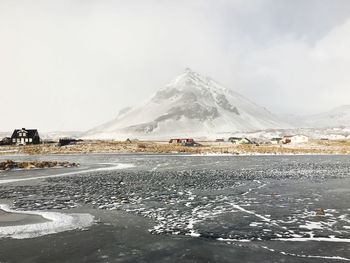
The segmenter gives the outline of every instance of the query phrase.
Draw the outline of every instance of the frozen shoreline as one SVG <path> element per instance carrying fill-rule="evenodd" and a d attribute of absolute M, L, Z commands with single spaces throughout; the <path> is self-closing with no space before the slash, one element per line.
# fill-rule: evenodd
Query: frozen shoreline
<path fill-rule="evenodd" d="M 0 227 L 0 238 L 8 238 L 19 239 L 32 238 L 61 232 L 66 231 L 77 229 L 84 229 L 90 226 L 94 223 L 94 216 L 87 214 L 80 214 L 76 213 L 72 214 L 65 214 L 57 212 L 29 211 L 20 211 L 12 210 L 8 205 L 4 204 L 0 204 L 0 209 L 8 213 L 19 214 L 34 215 L 42 217 L 44 219 L 48 220 L 47 222 L 30 224 L 21 224 L 17 225 L 7 226 Z"/>
<path fill-rule="evenodd" d="M 78 213 L 68 214 L 56 212 L 36 211 L 19 211 L 11 209 L 9 205 L 5 204 L 0 204 L 0 210 L 10 214 L 11 221 L 18 215 L 24 216 L 19 224 L 16 224 L 16 220 L 10 225 L 1 226 L 1 221 L 0 224 L 0 238 L 10 238 L 19 239 L 32 238 L 40 236 L 58 233 L 60 232 L 86 228 L 90 226 L 94 223 L 94 216 L 87 214 L 82 214 Z M 110 166 L 89 169 L 78 171 L 74 171 L 52 175 L 36 176 L 35 177 L 10 179 L 0 180 L 0 184 L 4 184 L 9 183 L 25 181 L 55 177 L 59 177 L 98 171 L 110 171 L 134 167 L 134 164 L 110 163 L 107 164 Z M 39 217 L 35 221 L 30 220 L 30 216 L 35 217 Z M 5 219 L 4 223 L 9 223 Z M 28 218 L 24 217 L 28 215 Z"/>
<path fill-rule="evenodd" d="M 75 171 L 58 174 L 52 175 L 38 176 L 34 177 L 24 178 L 8 179 L 0 180 L 0 184 L 4 184 L 16 182 L 26 181 L 38 179 L 52 178 L 56 177 L 67 176 L 77 174 L 81 174 L 90 172 L 101 171 L 107 171 L 123 169 L 134 167 L 134 165 L 132 164 L 127 164 L 117 163 L 112 166 L 97 168 L 90 169 L 79 171 Z"/>

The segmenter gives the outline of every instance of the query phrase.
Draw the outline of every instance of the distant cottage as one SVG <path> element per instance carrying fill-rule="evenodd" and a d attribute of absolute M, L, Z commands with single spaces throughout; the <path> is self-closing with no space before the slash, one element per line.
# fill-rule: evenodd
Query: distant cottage
<path fill-rule="evenodd" d="M 247 138 L 231 137 L 228 140 L 228 141 L 238 145 L 239 144 L 254 144 L 254 142 Z"/>
<path fill-rule="evenodd" d="M 72 138 L 60 138 L 58 144 L 58 146 L 61 146 L 72 145 L 77 143 L 77 140 Z"/>
<path fill-rule="evenodd" d="M 235 144 L 239 144 L 237 143 L 243 138 L 235 137 L 230 137 L 229 136 L 228 141 L 233 143 Z"/>
<path fill-rule="evenodd" d="M 283 145 L 284 144 L 293 143 L 295 144 L 296 143 L 306 143 L 310 140 L 309 139 L 307 136 L 301 135 L 287 135 L 289 136 L 284 136 L 282 140 Z"/>
<path fill-rule="evenodd" d="M 169 140 L 169 144 L 177 144 L 185 146 L 195 146 L 196 144 L 193 138 L 174 138 L 176 139 L 171 139 Z"/>
<path fill-rule="evenodd" d="M 12 133 L 11 140 L 12 144 L 22 145 L 33 144 L 39 144 L 40 142 L 40 137 L 37 129 L 29 129 L 21 128 L 23 129 L 18 129 L 14 130 L 13 135 Z"/>
<path fill-rule="evenodd" d="M 270 142 L 272 143 L 270 144 L 276 145 L 281 144 L 283 139 L 284 138 L 277 137 L 276 138 L 272 138 Z"/>

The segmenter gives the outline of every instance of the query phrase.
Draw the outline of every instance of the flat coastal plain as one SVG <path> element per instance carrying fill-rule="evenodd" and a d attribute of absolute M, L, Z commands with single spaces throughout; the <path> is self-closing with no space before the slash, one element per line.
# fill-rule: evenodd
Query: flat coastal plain
<path fill-rule="evenodd" d="M 188 147 L 174 144 L 170 144 L 166 141 L 119 141 L 87 140 L 76 144 L 59 147 L 55 143 L 49 144 L 18 146 L 14 145 L 8 146 L 0 146 L 0 155 L 27 154 L 31 155 L 44 154 L 62 154 L 107 153 L 152 153 L 156 154 L 169 153 L 209 154 L 232 154 L 236 155 L 255 154 L 268 154 L 272 155 L 277 154 L 335 154 L 341 155 L 346 154 L 350 154 L 350 140 L 311 140 L 307 143 L 299 144 L 272 145 L 266 144 L 235 145 L 230 142 L 221 142 L 199 141 L 200 146 L 192 147 Z"/>

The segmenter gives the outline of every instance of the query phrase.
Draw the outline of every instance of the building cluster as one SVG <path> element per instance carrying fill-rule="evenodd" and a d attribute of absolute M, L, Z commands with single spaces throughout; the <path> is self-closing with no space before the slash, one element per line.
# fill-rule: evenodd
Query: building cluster
<path fill-rule="evenodd" d="M 306 143 L 309 141 L 309 137 L 308 137 L 304 135 L 287 135 L 289 136 L 279 137 L 275 137 L 268 140 L 250 139 L 246 137 L 230 137 L 226 140 L 223 138 L 218 138 L 214 141 L 217 142 L 229 142 L 236 145 L 254 145 L 258 146 L 262 144 L 280 145 L 285 144 L 290 144 Z M 192 138 L 173 138 L 169 140 L 169 144 L 172 144 L 186 146 L 198 146 L 199 144 Z"/>
<path fill-rule="evenodd" d="M 230 137 L 226 140 L 223 138 L 219 138 L 214 141 L 218 142 L 229 142 L 236 145 L 251 145 L 270 144 L 274 145 L 291 144 L 306 143 L 310 140 L 307 136 L 303 135 L 287 135 L 289 136 L 271 138 L 269 141 L 254 140 L 246 137 Z M 29 129 L 24 128 L 20 129 L 15 129 L 13 132 L 11 137 L 5 137 L 0 141 L 0 145 L 24 145 L 39 144 L 42 142 L 37 129 Z M 201 145 L 192 138 L 173 138 L 169 140 L 169 144 L 179 145 L 184 146 L 199 146 Z M 82 140 L 80 140 L 70 138 L 61 138 L 57 145 L 60 146 L 64 146 L 74 144 Z"/>
<path fill-rule="evenodd" d="M 279 137 L 275 137 L 268 140 L 262 140 L 258 139 L 254 140 L 255 139 L 249 139 L 245 137 L 232 137 L 228 138 L 228 141 L 238 145 L 245 144 L 253 144 L 257 145 L 264 144 L 280 145 L 285 144 L 290 144 L 306 143 L 309 141 L 309 137 L 304 135 L 286 135 L 288 136 Z"/>
<path fill-rule="evenodd" d="M 169 144 L 179 145 L 186 146 L 199 146 L 199 143 L 195 142 L 196 141 L 192 138 L 173 138 L 169 140 Z"/>
<path fill-rule="evenodd" d="M 31 145 L 45 143 L 45 144 L 52 143 L 57 143 L 57 146 L 63 146 L 75 144 L 83 140 L 81 140 L 76 139 L 72 138 L 62 138 L 58 140 L 60 141 L 45 140 L 43 141 L 40 137 L 39 133 L 37 129 L 30 129 L 22 128 L 20 129 L 15 129 L 12 134 L 11 137 L 6 137 L 1 140 L 0 141 L 0 145 Z"/>

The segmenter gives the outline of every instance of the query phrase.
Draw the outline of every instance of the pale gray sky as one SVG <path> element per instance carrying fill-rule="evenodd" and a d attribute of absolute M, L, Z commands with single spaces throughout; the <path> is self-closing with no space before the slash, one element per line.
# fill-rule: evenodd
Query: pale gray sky
<path fill-rule="evenodd" d="M 187 67 L 213 78 L 225 86 L 238 92 L 275 113 L 313 113 L 344 104 L 350 104 L 350 1 L 346 0 L 160 0 L 55 0 L 0 0 L 0 132 L 20 127 L 37 128 L 44 131 L 65 130 L 85 130 L 114 118 L 120 108 L 138 104 L 149 97 Z"/>

